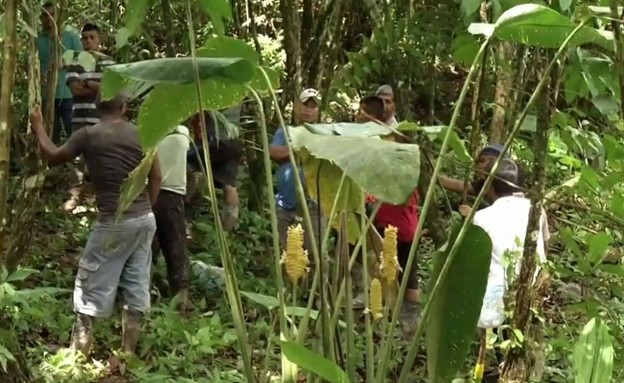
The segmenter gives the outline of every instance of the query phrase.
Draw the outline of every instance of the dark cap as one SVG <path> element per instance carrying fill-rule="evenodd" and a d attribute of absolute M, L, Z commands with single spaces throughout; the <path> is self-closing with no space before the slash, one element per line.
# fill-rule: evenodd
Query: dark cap
<path fill-rule="evenodd" d="M 503 151 L 504 147 L 503 145 L 495 144 L 490 144 L 485 147 L 479 152 L 479 156 L 488 155 L 490 155 L 499 156 L 502 151 Z M 509 153 L 505 153 L 504 157 L 502 158 L 510 158 Z"/>

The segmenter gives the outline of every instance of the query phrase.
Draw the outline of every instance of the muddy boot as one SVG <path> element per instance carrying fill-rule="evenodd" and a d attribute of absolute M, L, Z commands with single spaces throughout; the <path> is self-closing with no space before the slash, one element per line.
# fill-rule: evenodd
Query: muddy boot
<path fill-rule="evenodd" d="M 124 308 L 122 311 L 122 343 L 121 348 L 123 353 L 135 354 L 139 338 L 143 315 L 141 312 Z"/>
<path fill-rule="evenodd" d="M 92 328 L 93 318 L 87 315 L 81 314 L 77 314 L 77 316 L 73 327 L 71 339 L 70 349 L 76 351 L 81 351 L 86 357 L 89 354 L 93 343 L 93 326 Z"/>
<path fill-rule="evenodd" d="M 416 303 L 408 302 L 404 302 L 402 306 L 401 311 L 399 318 L 402 325 L 402 329 L 404 334 L 407 338 L 411 337 L 417 329 L 420 319 L 421 311 L 421 305 Z"/>

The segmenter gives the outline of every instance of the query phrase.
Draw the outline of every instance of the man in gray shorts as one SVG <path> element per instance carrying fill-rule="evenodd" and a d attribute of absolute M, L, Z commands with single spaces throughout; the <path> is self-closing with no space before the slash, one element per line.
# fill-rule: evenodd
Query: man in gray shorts
<path fill-rule="evenodd" d="M 151 244 L 156 228 L 155 220 L 151 206 L 156 200 L 161 185 L 161 176 L 157 158 L 155 158 L 148 176 L 148 187 L 132 203 L 116 223 L 114 218 L 118 205 L 122 183 L 139 164 L 144 154 L 138 138 L 138 128 L 124 119 L 127 97 L 121 94 L 108 101 L 98 101 L 97 106 L 101 114 L 101 122 L 75 131 L 64 145 L 57 147 L 45 133 L 40 108 L 36 107 L 31 113 L 30 118 L 33 130 L 39 142 L 41 151 L 50 166 L 60 165 L 82 155 L 91 173 L 99 214 L 98 219 L 94 224 L 78 267 L 74 291 L 74 307 L 77 317 L 72 332 L 71 349 L 78 350 L 87 355 L 93 342 L 93 322 L 95 318 L 106 318 L 111 317 L 118 289 L 121 293 L 124 304 L 122 312 L 122 352 L 135 353 L 143 316 L 150 308 L 150 286 Z"/>

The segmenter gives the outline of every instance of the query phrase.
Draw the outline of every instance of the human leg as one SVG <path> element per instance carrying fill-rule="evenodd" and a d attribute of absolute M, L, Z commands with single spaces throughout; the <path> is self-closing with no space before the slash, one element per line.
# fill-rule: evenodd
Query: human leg
<path fill-rule="evenodd" d="M 157 202 L 154 207 L 154 211 L 157 227 L 157 237 L 166 262 L 167 274 L 171 293 L 175 295 L 183 289 L 182 293 L 186 292 L 188 288 L 188 257 L 186 251 L 186 235 L 184 211 L 184 196 L 180 194 L 167 191 L 161 191 Z M 156 256 L 155 252 L 152 256 Z"/>
<path fill-rule="evenodd" d="M 72 131 L 73 105 L 73 99 L 62 99 L 64 100 L 59 100 L 58 115 L 64 131 L 67 138 L 71 137 Z M 60 129 L 59 131 L 59 137 L 60 135 Z"/>
<path fill-rule="evenodd" d="M 124 302 L 122 314 L 122 351 L 128 353 L 135 353 L 143 317 L 150 310 L 150 292 L 151 243 L 156 230 L 156 223 L 154 214 L 150 213 L 141 217 L 128 220 L 123 223 L 126 231 L 134 234 L 129 256 L 123 268 L 119 282 L 119 288 L 122 294 Z"/>
<path fill-rule="evenodd" d="M 400 317 L 403 324 L 403 328 L 405 332 L 411 332 L 415 330 L 420 316 L 421 307 L 421 296 L 417 274 L 417 260 L 415 259 L 412 265 L 412 269 L 408 275 L 405 272 L 412 242 L 397 241 L 397 256 L 400 265 L 403 271 L 400 278 L 400 283 L 402 283 L 403 278 L 407 278 L 407 288 L 405 294 Z"/>
<path fill-rule="evenodd" d="M 63 128 L 62 124 L 62 120 L 61 113 L 62 100 L 58 99 L 54 99 L 54 111 L 52 131 L 51 138 L 54 144 L 59 145 L 61 140 L 61 132 Z"/>
<path fill-rule="evenodd" d="M 121 274 L 128 255 L 128 248 L 133 239 L 132 234 L 121 230 L 112 223 L 96 222 L 90 235 L 78 268 L 73 295 L 74 310 L 77 316 L 72 333 L 71 348 L 88 354 L 93 341 L 92 326 L 95 318 L 107 318 L 112 315 L 114 303 Z"/>

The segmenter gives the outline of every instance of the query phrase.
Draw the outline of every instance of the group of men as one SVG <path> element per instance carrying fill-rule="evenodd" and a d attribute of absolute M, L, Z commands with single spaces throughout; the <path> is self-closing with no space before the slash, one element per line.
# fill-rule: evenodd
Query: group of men
<path fill-rule="evenodd" d="M 40 107 L 33 108 L 30 118 L 33 131 L 50 166 L 74 162 L 70 198 L 64 205 L 65 211 L 73 211 L 80 201 L 85 181 L 90 181 L 94 190 L 99 213 L 78 266 L 73 297 L 76 319 L 72 333 L 71 348 L 88 354 L 93 341 L 93 321 L 98 318 L 106 318 L 112 315 L 118 290 L 123 301 L 122 318 L 122 351 L 132 353 L 136 350 L 142 318 L 150 307 L 150 290 L 152 266 L 161 250 L 165 259 L 170 293 L 181 295 L 182 307 L 186 306 L 188 294 L 188 256 L 186 250 L 186 228 L 184 205 L 187 194 L 187 170 L 195 171 L 204 166 L 202 125 L 199 113 L 189 120 L 197 151 L 191 150 L 191 138 L 187 127 L 179 126 L 160 143 L 149 173 L 147 187 L 116 220 L 122 183 L 143 159 L 144 153 L 138 138 L 138 128 L 126 119 L 127 96 L 121 93 L 110 100 L 101 100 L 99 90 L 103 69 L 115 61 L 101 51 L 100 29 L 94 24 L 85 24 L 81 31 L 82 41 L 71 31 L 63 30 L 57 37 L 54 23 L 55 5 L 47 2 L 42 8 L 41 18 L 43 29 L 37 40 L 38 51 L 43 73 L 43 101 L 46 106 L 53 102 L 54 115 L 51 139 L 46 132 Z M 225 230 L 232 230 L 237 222 L 239 201 L 236 186 L 236 177 L 242 153 L 240 142 L 226 137 L 217 141 L 216 127 L 218 123 L 213 113 L 205 112 L 206 141 L 210 150 L 210 165 L 213 170 L 215 185 L 223 190 L 226 205 L 222 212 Z M 85 51 L 94 56 L 95 68 L 85 68 L 80 61 L 60 62 L 54 100 L 47 100 L 47 72 L 53 67 L 51 59 L 55 38 L 60 43 L 62 52 L 73 51 L 75 57 Z M 63 129 L 68 139 L 61 145 Z"/>
<path fill-rule="evenodd" d="M 74 308 L 76 316 L 70 347 L 88 354 L 93 341 L 92 325 L 96 318 L 106 318 L 112 315 L 118 290 L 123 301 L 122 318 L 122 351 L 133 353 L 136 349 L 142 318 L 149 309 L 152 262 L 161 250 L 164 255 L 171 294 L 180 294 L 184 303 L 188 294 L 188 261 L 184 209 L 187 186 L 187 167 L 205 167 L 203 152 L 204 142 L 210 149 L 210 163 L 216 186 L 223 190 L 225 202 L 223 221 L 226 230 L 231 230 L 237 222 L 239 199 L 236 187 L 236 175 L 243 151 L 239 141 L 231 139 L 218 140 L 218 119 L 212 112 L 201 112 L 189 120 L 199 150 L 192 152 L 188 128 L 180 125 L 160 143 L 149 173 L 147 187 L 123 213 L 119 220 L 115 220 L 122 183 L 139 164 L 144 155 L 138 136 L 138 127 L 125 120 L 127 97 L 121 93 L 109 100 L 99 99 L 99 85 L 103 68 L 114 63 L 110 57 L 102 53 L 98 27 L 87 23 L 82 30 L 82 47 L 96 56 L 97 64 L 92 72 L 75 63 L 61 70 L 54 103 L 55 117 L 51 140 L 46 133 L 40 108 L 31 111 L 31 125 L 50 166 L 83 159 L 85 167 L 76 166 L 76 177 L 66 209 L 73 209 L 78 202 L 85 168 L 90 174 L 99 213 L 79 263 L 74 287 Z M 500 291 L 506 289 L 504 253 L 517 247 L 516 238 L 524 239 L 530 204 L 517 187 L 522 181 L 521 168 L 506 155 L 487 194 L 491 206 L 477 212 L 473 221 L 489 233 L 494 243 L 487 297 L 499 307 L 502 301 Z M 314 226 L 306 233 L 306 249 L 321 237 L 326 223 L 310 197 L 300 202 L 296 192 L 295 171 L 290 160 L 285 128 L 278 128 L 270 146 L 270 157 L 278 164 L 276 197 L 280 243 L 285 248 L 287 228 L 301 220 L 301 207 L 307 203 Z M 415 190 L 405 205 L 381 204 L 374 223 L 380 234 L 390 225 L 398 229 L 397 251 L 400 264 L 405 267 L 418 221 L 419 191 Z M 393 90 L 384 84 L 371 96 L 363 98 L 356 118 L 358 122 L 376 121 L 393 128 L 397 126 Z M 319 122 L 320 94 L 316 89 L 305 89 L 295 102 L 294 115 L 296 124 Z M 42 14 L 43 32 L 37 41 L 43 69 L 50 67 L 50 48 L 55 37 L 53 23 L 54 5 L 45 4 Z M 409 277 L 402 320 L 410 329 L 414 327 L 420 311 L 420 293 L 415 270 Z M 477 178 L 467 186 L 469 192 L 477 194 L 501 147 L 489 146 L 482 151 L 477 162 Z M 59 38 L 64 49 L 81 50 L 77 38 L 64 30 Z M 464 190 L 464 181 L 441 177 L 442 186 L 450 190 Z M 544 260 L 544 235 L 540 234 L 538 253 Z M 61 128 L 65 129 L 68 139 L 61 145 Z M 205 121 L 207 137 L 203 137 L 201 120 Z M 367 196 L 367 202 L 373 203 L 376 196 Z M 510 225 L 499 225 L 504 217 Z M 304 185 L 303 169 L 299 170 Z M 511 211 L 515 220 L 508 220 Z"/>

